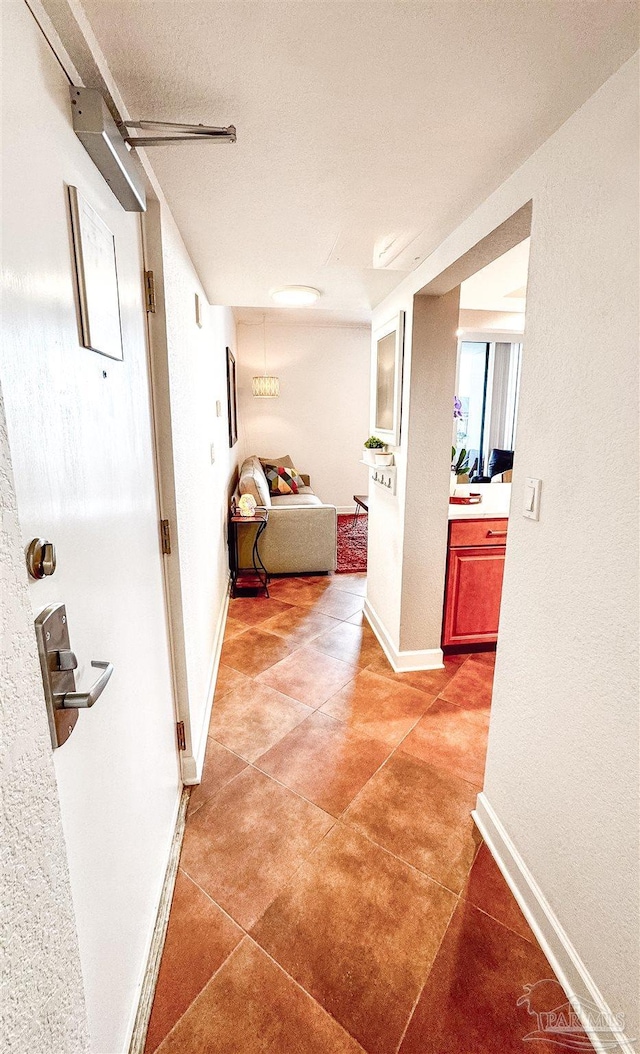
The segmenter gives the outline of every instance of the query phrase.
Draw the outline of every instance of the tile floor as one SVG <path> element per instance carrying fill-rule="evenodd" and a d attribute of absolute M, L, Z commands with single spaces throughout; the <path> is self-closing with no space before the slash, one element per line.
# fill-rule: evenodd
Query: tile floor
<path fill-rule="evenodd" d="M 273 580 L 270 598 L 232 599 L 211 721 L 203 783 L 192 792 L 176 888 L 146 1046 L 146 1054 L 363 1054 L 523 1054 L 533 1045 L 522 1038 L 534 1029 L 534 1019 L 516 1004 L 525 984 L 554 976 L 470 817 L 483 777 L 493 673 L 492 655 L 450 658 L 442 671 L 394 674 L 363 616 L 364 575 Z M 536 1041 L 537 1054 L 553 1049 Z"/>

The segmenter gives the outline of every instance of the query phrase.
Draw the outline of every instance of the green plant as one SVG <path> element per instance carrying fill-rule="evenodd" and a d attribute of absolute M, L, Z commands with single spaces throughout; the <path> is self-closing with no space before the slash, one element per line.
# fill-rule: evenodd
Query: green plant
<path fill-rule="evenodd" d="M 451 470 L 457 475 L 468 474 L 470 465 L 469 467 L 468 453 L 465 447 L 461 449 L 456 459 L 456 450 L 455 446 L 452 446 L 451 459 Z"/>
<path fill-rule="evenodd" d="M 368 449 L 376 449 L 381 450 L 386 446 L 385 442 L 376 436 L 370 436 L 364 443 L 364 447 Z"/>

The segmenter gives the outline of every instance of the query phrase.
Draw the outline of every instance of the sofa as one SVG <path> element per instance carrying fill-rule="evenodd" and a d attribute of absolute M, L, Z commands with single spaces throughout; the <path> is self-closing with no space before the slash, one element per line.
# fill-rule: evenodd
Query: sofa
<path fill-rule="evenodd" d="M 236 503 L 242 494 L 251 494 L 259 505 L 269 511 L 268 523 L 260 539 L 260 555 L 269 574 L 278 574 L 335 571 L 337 555 L 337 511 L 335 506 L 324 504 L 312 490 L 309 475 L 300 474 L 304 483 L 298 493 L 271 495 L 262 463 L 283 465 L 292 468 L 293 464 L 289 456 L 278 458 L 261 458 L 251 455 L 241 464 L 235 497 Z M 238 537 L 239 563 L 241 567 L 252 567 L 252 548 L 256 528 L 248 524 L 239 526 Z"/>

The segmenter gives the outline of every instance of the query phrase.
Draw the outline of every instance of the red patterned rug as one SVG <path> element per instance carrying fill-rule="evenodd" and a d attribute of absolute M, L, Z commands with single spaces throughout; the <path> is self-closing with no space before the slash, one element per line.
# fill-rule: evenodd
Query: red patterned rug
<path fill-rule="evenodd" d="M 355 528 L 353 528 L 353 515 L 339 515 L 337 530 L 337 573 L 350 573 L 367 572 L 367 529 L 368 519 L 367 515 L 361 513 L 358 517 Z"/>

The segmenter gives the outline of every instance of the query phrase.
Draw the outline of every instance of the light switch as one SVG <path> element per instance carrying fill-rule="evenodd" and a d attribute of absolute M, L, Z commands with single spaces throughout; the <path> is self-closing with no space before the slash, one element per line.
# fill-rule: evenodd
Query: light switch
<path fill-rule="evenodd" d="M 211 464 L 215 464 L 215 445 L 212 443 L 210 446 L 210 454 Z"/>
<path fill-rule="evenodd" d="M 216 400 L 216 416 L 221 418 L 222 414 L 222 407 L 221 400 Z"/>
<path fill-rule="evenodd" d="M 528 477 L 525 479 L 524 500 L 523 515 L 528 518 L 538 521 L 539 519 L 541 484 L 543 482 L 539 479 Z"/>

